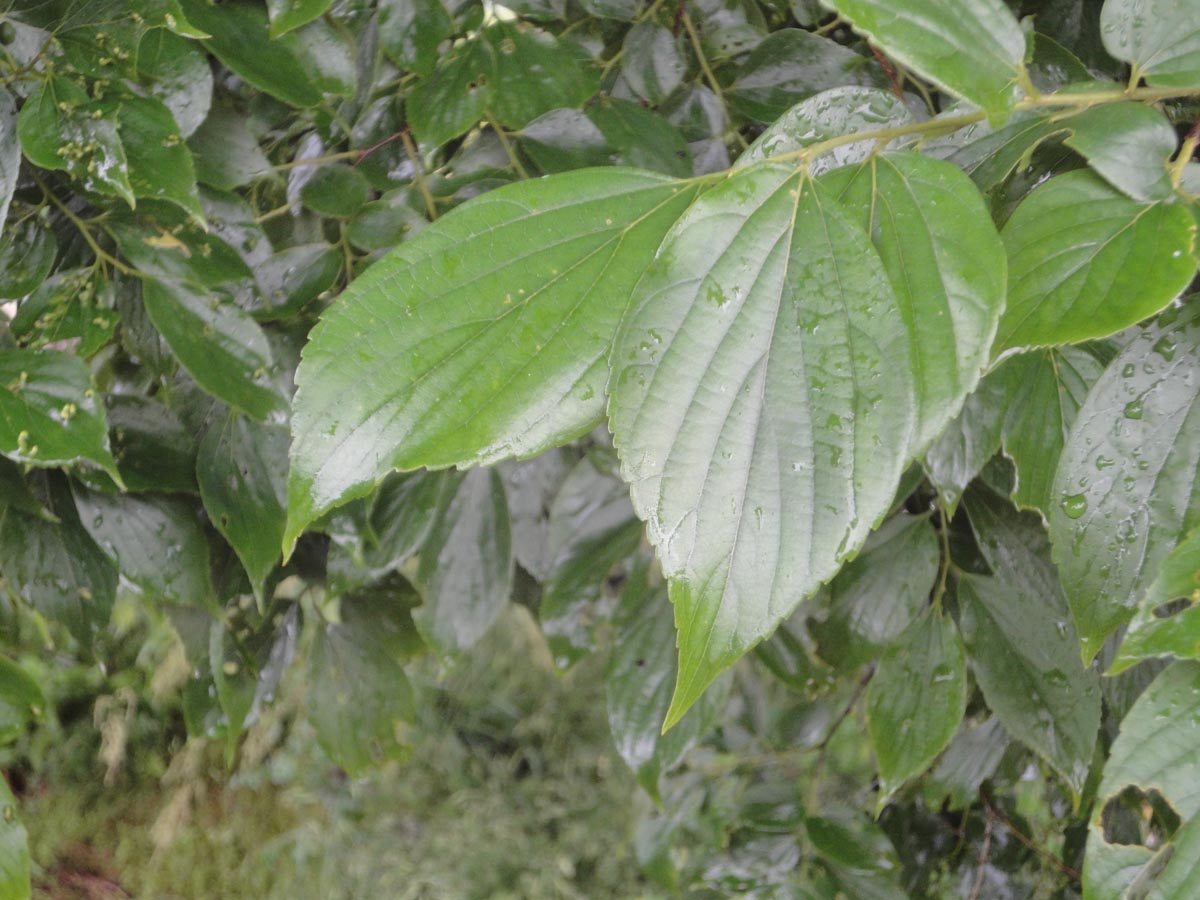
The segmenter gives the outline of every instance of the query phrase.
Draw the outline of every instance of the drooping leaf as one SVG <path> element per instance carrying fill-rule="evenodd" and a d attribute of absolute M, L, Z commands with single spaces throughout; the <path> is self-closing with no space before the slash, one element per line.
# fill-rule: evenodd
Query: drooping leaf
<path fill-rule="evenodd" d="M 938 85 L 986 110 L 992 120 L 1003 120 L 1018 96 L 1014 89 L 1024 75 L 1025 37 L 1016 19 L 1001 0 L 823 0 L 891 57 Z"/>
<path fill-rule="evenodd" d="M 553 563 L 550 545 L 550 509 L 557 494 L 578 460 L 577 455 L 564 448 L 549 451 L 529 460 L 504 462 L 498 468 L 505 483 L 510 515 L 514 557 L 517 563 L 540 582 L 544 581 Z"/>
<path fill-rule="evenodd" d="M 93 491 L 76 484 L 73 491 L 80 520 L 91 537 L 117 566 L 123 576 L 148 594 L 151 600 L 203 607 L 212 605 L 215 595 L 210 576 L 208 543 L 193 506 L 180 497 L 163 495 L 114 495 Z"/>
<path fill-rule="evenodd" d="M 402 665 L 411 653 L 413 624 L 407 607 L 414 601 L 410 590 L 385 588 L 344 597 L 340 606 L 340 622 L 323 625 L 312 648 L 309 664 L 311 691 L 308 714 L 316 729 L 321 746 L 337 764 L 354 776 L 385 760 L 402 756 L 406 748 L 397 729 L 413 718 L 415 707 L 413 692 Z"/>
<path fill-rule="evenodd" d="M 88 369 L 78 357 L 62 351 L 6 349 L 0 351 L 0 453 L 18 463 L 49 467 L 85 462 L 98 466 L 120 484 L 120 476 L 111 453 L 103 405 L 97 399 Z"/>
<path fill-rule="evenodd" d="M 0 91 L 0 232 L 4 232 L 10 203 L 18 181 L 21 151 L 17 128 L 18 120 L 16 105 L 10 92 L 5 88 Z"/>
<path fill-rule="evenodd" d="M 453 22 L 441 0 L 382 0 L 379 5 L 379 38 L 382 49 L 397 65 L 426 76 L 432 72 L 439 56 L 437 47 L 453 33 Z"/>
<path fill-rule="evenodd" d="M 889 92 L 875 87 L 843 86 L 823 91 L 793 106 L 771 124 L 738 159 L 736 165 L 740 167 L 784 153 L 791 153 L 824 141 L 849 135 L 907 124 L 914 120 L 904 101 Z M 817 175 L 838 167 L 861 162 L 874 152 L 878 142 L 873 139 L 844 144 L 806 159 L 810 172 Z"/>
<path fill-rule="evenodd" d="M 602 415 L 606 359 L 626 298 L 666 230 L 696 193 L 694 189 L 651 174 L 612 169 L 568 173 L 551 180 L 525 182 L 493 192 L 439 220 L 356 279 L 314 331 L 297 376 L 289 498 L 289 546 L 305 525 L 339 502 L 363 494 L 390 469 L 492 462 L 507 456 L 527 456 L 587 432 Z"/>
<path fill-rule="evenodd" d="M 1009 402 L 1003 425 L 1003 444 L 1005 452 L 1016 465 L 1017 483 L 1013 498 L 1018 506 L 1038 510 L 1047 516 L 1055 498 L 1052 486 L 1060 455 L 1078 411 L 1091 387 L 1099 377 L 1103 367 L 1092 354 L 1078 348 L 1063 347 L 1020 355 L 1006 362 L 1001 375 Z"/>
<path fill-rule="evenodd" d="M 204 220 L 197 189 L 193 160 L 170 111 L 157 99 L 150 97 L 135 97 L 123 101 L 118 112 L 118 131 L 129 165 L 129 181 L 135 197 L 163 200 L 176 204 L 200 221 Z"/>
<path fill-rule="evenodd" d="M 1163 865 L 1183 852 L 1183 846 L 1167 845 L 1153 848 L 1107 841 L 1102 819 L 1107 803 L 1130 785 L 1145 791 L 1156 790 L 1184 824 L 1174 839 L 1195 846 L 1195 821 L 1200 820 L 1200 796 L 1194 788 L 1200 779 L 1200 748 L 1195 739 L 1195 711 L 1200 705 L 1200 662 L 1179 662 L 1162 672 L 1140 697 L 1121 723 L 1121 730 L 1112 747 L 1097 794 L 1085 856 L 1083 882 L 1085 896 L 1106 900 L 1132 896 L 1125 891 L 1136 882 L 1141 888 L 1140 895 L 1161 900 L 1186 897 L 1195 884 L 1187 885 L 1183 893 L 1168 893 L 1163 889 L 1180 876 L 1180 869 L 1194 865 L 1195 855 L 1184 856 L 1173 870 L 1163 871 Z"/>
<path fill-rule="evenodd" d="M 966 710 L 967 682 L 965 651 L 952 618 L 938 609 L 930 608 L 906 631 L 882 659 L 872 679 L 867 696 L 867 724 L 879 768 L 881 783 L 878 805 L 881 809 L 890 796 L 908 781 L 925 771 L 952 739 Z"/>
<path fill-rule="evenodd" d="M 1158 573 L 1143 596 L 1124 636 L 1115 659 L 1109 668 L 1108 674 L 1114 675 L 1145 659 L 1171 655 L 1181 659 L 1200 659 L 1200 572 L 1200 527 L 1188 534 L 1161 563 Z"/>
<path fill-rule="evenodd" d="M 859 548 L 892 501 L 915 418 L 904 321 L 881 260 L 868 236 L 819 184 L 788 167 L 764 165 L 740 170 L 701 197 L 670 231 L 650 268 L 639 284 L 613 355 L 609 415 L 625 478 L 670 582 L 679 633 L 680 673 L 668 723 L 675 723 L 716 675 L 761 640 Z"/>
<path fill-rule="evenodd" d="M 230 413 L 210 426 L 199 446 L 196 473 L 204 506 L 213 524 L 234 549 L 246 570 L 252 588 L 261 601 L 264 582 L 278 560 L 285 521 L 286 475 L 279 463 L 286 455 L 289 437 L 286 427 L 257 423 L 236 412 Z"/>
<path fill-rule="evenodd" d="M 273 39 L 308 23 L 324 14 L 332 4 L 332 0 L 268 0 L 267 5 L 270 22 L 269 37 Z"/>
<path fill-rule="evenodd" d="M 829 602 L 826 617 L 809 625 L 822 658 L 838 670 L 851 670 L 878 656 L 917 620 L 927 603 L 938 574 L 939 549 L 936 535 L 925 518 L 902 515 L 891 519 L 869 538 L 862 552 L 836 576 L 829 586 Z"/>
<path fill-rule="evenodd" d="M 1175 152 L 1177 140 L 1174 128 L 1163 113 L 1142 103 L 1127 102 L 1097 105 L 1062 122 L 1073 133 L 1063 142 L 1087 159 L 1091 168 L 1111 184 L 1135 200 L 1146 202 L 1171 198 L 1173 191 L 1166 166 Z"/>
<path fill-rule="evenodd" d="M 976 388 L 989 359 L 989 350 L 1005 301 L 1005 267 L 1002 244 L 978 190 L 963 173 L 951 165 L 912 153 L 894 153 L 874 157 L 859 167 L 839 169 L 825 179 L 842 205 L 855 213 L 878 250 L 898 302 L 909 339 L 909 362 L 916 389 L 917 417 L 910 450 L 915 455 L 924 451 L 958 412 L 965 398 Z"/>
<path fill-rule="evenodd" d="M 1136 73 L 1145 78 L 1149 84 L 1167 87 L 1192 88 L 1200 87 L 1200 22 L 1189 0 L 1106 0 L 1100 14 L 1100 31 L 1104 46 L 1113 57 L 1132 64 Z"/>
<path fill-rule="evenodd" d="M 1107 636 L 1128 619 L 1174 545 L 1200 523 L 1200 482 L 1195 475 L 1200 461 L 1200 319 L 1194 302 L 1167 311 L 1156 323 L 1139 332 L 1105 370 L 1080 408 L 1060 460 L 1053 487 L 1054 499 L 1048 514 L 1054 553 L 1088 660 L 1094 656 Z"/>
<path fill-rule="evenodd" d="M 498 473 L 489 469 L 476 469 L 446 480 L 431 530 L 421 550 L 417 581 L 424 602 L 412 615 L 417 628 L 427 643 L 442 655 L 451 656 L 471 647 L 486 633 L 509 601 L 513 575 L 511 536 L 504 487 Z"/>
<path fill-rule="evenodd" d="M 1024 347 L 1046 346 L 1108 336 L 1159 311 L 1183 290 L 1195 274 L 1198 260 L 1193 256 L 1197 223 L 1178 203 L 1137 203 L 1091 172 L 1079 171 L 1056 176 L 1035 190 L 1019 205 L 1001 233 L 1008 255 L 1008 303 L 1000 322 L 995 351 Z"/>
<path fill-rule="evenodd" d="M 273 365 L 270 346 L 257 323 L 239 307 L 191 284 L 147 279 L 143 283 L 143 302 L 152 322 L 183 366 L 201 387 L 216 397 L 260 420 L 283 408 L 284 401 L 267 377 Z"/>

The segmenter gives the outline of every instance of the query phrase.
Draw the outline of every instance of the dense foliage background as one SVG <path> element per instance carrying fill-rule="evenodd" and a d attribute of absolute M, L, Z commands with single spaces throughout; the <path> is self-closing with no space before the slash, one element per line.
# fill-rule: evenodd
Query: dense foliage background
<path fill-rule="evenodd" d="M 0 731 L 12 787 L 0 825 L 0 898 L 77 888 L 112 875 L 143 896 L 1186 897 L 1196 894 L 1200 704 L 1200 318 L 1193 296 L 1200 172 L 1200 9 L 1193 0 L 790 0 L 521 0 L 510 5 L 436 0 L 15 0 L 0 17 L 0 630 Z M 89 851 L 106 809 L 147 829 Z"/>

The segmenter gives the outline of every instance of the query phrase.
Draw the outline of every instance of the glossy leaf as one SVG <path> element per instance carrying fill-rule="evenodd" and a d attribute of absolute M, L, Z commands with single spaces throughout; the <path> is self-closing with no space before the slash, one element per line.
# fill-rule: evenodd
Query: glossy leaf
<path fill-rule="evenodd" d="M 115 458 L 129 491 L 196 492 L 196 437 L 170 408 L 153 399 L 134 395 L 117 395 L 108 399 L 108 417 Z"/>
<path fill-rule="evenodd" d="M 413 614 L 414 623 L 426 642 L 443 656 L 451 656 L 471 647 L 488 631 L 508 602 L 512 586 L 513 564 L 507 504 L 502 480 L 494 470 L 477 469 L 446 480 L 436 516 L 420 555 L 417 582 L 424 602 Z"/>
<path fill-rule="evenodd" d="M 17 109 L 11 93 L 6 88 L 0 91 L 0 232 L 4 231 L 11 200 L 18 181 L 21 156 L 21 149 L 17 131 L 18 121 Z"/>
<path fill-rule="evenodd" d="M 169 109 L 155 98 L 129 98 L 122 103 L 118 115 L 118 129 L 129 167 L 129 181 L 135 197 L 163 200 L 176 204 L 201 222 L 205 219 L 199 200 L 193 161 Z"/>
<path fill-rule="evenodd" d="M 313 645 L 309 662 L 310 694 L 308 714 L 316 729 L 319 743 L 334 761 L 351 775 L 358 775 L 385 760 L 401 757 L 406 750 L 399 731 L 415 714 L 415 699 L 402 665 L 410 654 L 412 623 L 406 604 L 413 598 L 400 590 L 378 590 L 345 597 L 340 606 L 340 622 L 324 624 Z"/>
<path fill-rule="evenodd" d="M 143 284 L 143 301 L 152 322 L 183 366 L 201 387 L 216 397 L 260 420 L 283 407 L 283 399 L 267 379 L 273 361 L 270 347 L 258 324 L 237 306 L 190 284 L 147 279 Z"/>
<path fill-rule="evenodd" d="M 1111 184 L 1135 200 L 1147 202 L 1171 197 L 1173 192 L 1166 166 L 1176 150 L 1177 137 L 1174 129 L 1162 112 L 1144 104 L 1130 102 L 1096 106 L 1066 120 L 1063 124 L 1071 129 L 1072 134 L 1063 142 L 1087 159 L 1091 168 Z"/>
<path fill-rule="evenodd" d="M 150 91 L 167 107 L 178 127 L 180 135 L 188 139 L 205 120 L 211 108 L 214 81 L 211 67 L 207 58 L 195 42 L 178 36 L 165 29 L 156 29 L 147 33 L 139 46 L 138 59 L 138 72 L 141 79 L 149 83 Z"/>
<path fill-rule="evenodd" d="M 270 22 L 269 37 L 274 39 L 319 17 L 331 6 L 333 0 L 268 0 L 267 6 Z"/>
<path fill-rule="evenodd" d="M 517 563 L 540 582 L 544 581 L 553 563 L 550 545 L 550 509 L 563 483 L 578 461 L 577 456 L 566 449 L 554 449 L 529 460 L 502 463 L 498 468 L 504 480 L 509 505 L 514 556 Z"/>
<path fill-rule="evenodd" d="M 328 165 L 319 167 L 300 189 L 300 198 L 306 207 L 321 216 L 349 217 L 359 210 L 370 198 L 370 186 L 366 178 L 359 170 L 346 165 Z"/>
<path fill-rule="evenodd" d="M 682 84 L 687 70 L 687 64 L 681 50 L 680 42 L 668 29 L 651 21 L 635 24 L 627 33 L 622 44 L 622 74 L 629 85 L 638 96 L 655 105 L 659 104 Z"/>
<path fill-rule="evenodd" d="M 587 117 L 598 128 L 609 147 L 614 151 L 617 164 L 642 168 L 684 178 L 693 174 L 691 154 L 681 132 L 663 117 L 631 101 L 614 98 L 602 98 L 586 110 Z"/>
<path fill-rule="evenodd" d="M 0 237 L 0 296 L 11 298 L 21 298 L 38 288 L 46 279 L 54 264 L 58 251 L 58 245 L 53 232 L 34 216 L 6 229 Z M 22 304 L 22 309 L 28 304 Z"/>
<path fill-rule="evenodd" d="M 1153 85 L 1182 88 L 1200 88 L 1200 22 L 1189 0 L 1106 0 L 1100 14 L 1100 30 L 1104 46 L 1113 57 L 1132 64 L 1136 73 Z"/>
<path fill-rule="evenodd" d="M 1013 213 L 1002 233 L 1009 260 L 1008 303 L 1000 324 L 995 350 L 1069 343 L 1110 335 L 1162 309 L 1184 289 L 1195 274 L 1198 262 L 1194 256 L 1196 223 L 1181 205 L 1173 203 L 1142 204 L 1125 196 L 1090 172 L 1072 172 L 1057 176 L 1036 189 Z"/>
<path fill-rule="evenodd" d="M 379 5 L 379 38 L 382 49 L 397 65 L 428 76 L 439 59 L 438 46 L 453 33 L 453 22 L 441 0 L 383 0 Z"/>
<path fill-rule="evenodd" d="M 927 603 L 938 574 L 939 549 L 936 535 L 925 518 L 902 515 L 891 519 L 869 538 L 861 553 L 836 576 L 829 586 L 829 602 L 825 618 L 811 623 L 810 630 L 817 641 L 821 657 L 837 669 L 844 671 L 854 669 L 874 658 L 887 648 L 919 618 Z"/>
<path fill-rule="evenodd" d="M 871 87 L 843 86 L 823 91 L 791 107 L 763 131 L 750 147 L 738 159 L 736 165 L 740 167 L 781 154 L 794 152 L 821 142 L 849 135 L 907 124 L 913 121 L 912 115 L 903 101 L 888 91 Z M 835 168 L 864 161 L 875 151 L 878 141 L 870 140 L 844 144 L 806 159 L 810 172 L 818 175 Z"/>
<path fill-rule="evenodd" d="M 878 807 L 908 781 L 924 772 L 953 738 L 966 709 L 967 679 L 965 651 L 952 618 L 936 609 L 930 609 L 913 624 L 881 660 L 873 678 L 867 696 L 867 723 L 880 773 L 881 785 Z"/>
<path fill-rule="evenodd" d="M 832 8 L 889 55 L 936 84 L 988 111 L 989 118 L 1000 121 L 1008 114 L 1017 96 L 1014 89 L 1024 74 L 1025 39 L 1017 20 L 1001 0 L 824 0 Z"/>
<path fill-rule="evenodd" d="M 87 462 L 99 467 L 120 484 L 120 476 L 110 450 L 104 408 L 96 398 L 89 371 L 78 357 L 59 351 L 0 349 L 0 453 L 16 462 L 43 467 Z"/>
<path fill-rule="evenodd" d="M 527 456 L 587 432 L 602 415 L 606 358 L 622 312 L 622 303 L 649 262 L 662 235 L 694 195 L 696 190 L 648 173 L 592 170 L 524 183 L 493 192 L 430 226 L 359 277 L 314 331 L 297 376 L 289 498 L 288 545 L 309 522 L 339 502 L 365 494 L 389 469 L 492 462 L 507 456 Z"/>
<path fill-rule="evenodd" d="M 1009 745 L 1009 739 L 998 719 L 993 717 L 977 725 L 966 723 L 952 741 L 933 770 L 925 779 L 923 794 L 930 806 L 937 807 L 945 801 L 950 810 L 964 810 L 976 802 L 981 784 L 995 773 Z"/>
<path fill-rule="evenodd" d="M 277 462 L 285 457 L 289 438 L 284 426 L 259 424 L 236 412 L 232 412 L 209 428 L 199 446 L 196 473 L 204 506 L 214 526 L 232 546 L 245 568 L 255 594 L 261 601 L 264 581 L 278 561 L 285 522 L 286 477 Z"/>
<path fill-rule="evenodd" d="M 1023 354 L 1006 362 L 1000 377 L 1006 386 L 1006 394 L 1010 399 L 1003 426 L 1003 444 L 1005 452 L 1014 462 L 1018 474 L 1013 499 L 1018 506 L 1035 509 L 1047 515 L 1056 499 L 1053 489 L 1053 481 L 1059 458 L 1078 411 L 1091 387 L 1099 377 L 1104 367 L 1090 353 L 1072 346 Z"/>
<path fill-rule="evenodd" d="M 1000 378 L 993 376 L 984 379 L 974 393 L 967 397 L 961 410 L 927 450 L 923 462 L 923 467 L 947 511 L 952 515 L 969 484 L 978 476 L 988 461 L 1001 447 L 1007 384 Z"/>
<path fill-rule="evenodd" d="M 1005 181 L 1023 162 L 1027 162 L 1037 148 L 1054 137 L 1065 133 L 1065 127 L 1042 112 L 1016 114 L 1001 127 L 992 130 L 986 122 L 977 123 L 943 138 L 925 142 L 922 146 L 925 151 L 946 159 L 963 169 L 982 191 L 991 191 Z M 949 153 L 942 153 L 942 147 L 950 147 Z M 946 115 L 953 115 L 961 110 L 951 110 Z"/>
<path fill-rule="evenodd" d="M 875 157 L 859 167 L 841 169 L 825 179 L 843 206 L 854 213 L 878 250 L 899 305 L 909 339 L 909 363 L 915 384 L 918 414 L 909 452 L 919 455 L 944 429 L 979 383 L 1005 300 L 1005 267 L 1002 244 L 979 193 L 969 179 L 953 166 L 912 153 L 896 153 Z"/>
<path fill-rule="evenodd" d="M 228 190 L 273 173 L 271 165 L 247 126 L 245 119 L 233 110 L 216 108 L 209 113 L 204 122 L 190 138 L 188 144 L 193 154 L 197 178 L 201 182 L 219 189 Z"/>
<path fill-rule="evenodd" d="M 1200 321 L 1194 303 L 1165 313 L 1157 323 L 1139 332 L 1105 370 L 1080 409 L 1059 462 L 1049 520 L 1054 552 L 1083 644 L 1085 659 L 1093 658 L 1108 635 L 1127 620 L 1174 545 L 1200 523 L 1200 482 L 1195 475 L 1200 464 Z"/>
<path fill-rule="evenodd" d="M 150 600 L 197 606 L 211 606 L 215 598 L 209 570 L 209 551 L 207 539 L 197 519 L 193 506 L 179 497 L 162 495 L 112 495 L 93 491 L 77 484 L 72 487 L 80 520 L 91 537 L 118 567 L 122 575 L 145 592 Z"/>
<path fill-rule="evenodd" d="M 714 676 L 766 636 L 855 552 L 891 503 L 915 417 L 903 316 L 871 240 L 824 188 L 789 167 L 763 166 L 741 170 L 701 197 L 673 227 L 637 289 L 613 355 L 609 420 L 638 515 L 644 518 L 670 584 L 679 633 L 680 673 L 668 723 L 676 722 Z"/>
<path fill-rule="evenodd" d="M 586 61 L 547 32 L 526 25 L 501 21 L 485 30 L 484 39 L 489 43 L 492 66 L 489 83 L 491 90 L 487 108 L 500 124 L 516 130 L 552 109 L 581 106 L 596 90 L 597 80 Z"/>
<path fill-rule="evenodd" d="M 1200 659 L 1200 562 L 1200 527 L 1188 534 L 1162 562 L 1157 575 L 1143 596 L 1121 642 L 1117 656 L 1107 674 L 1114 675 L 1143 660 L 1160 656 L 1172 655 L 1180 659 Z"/>

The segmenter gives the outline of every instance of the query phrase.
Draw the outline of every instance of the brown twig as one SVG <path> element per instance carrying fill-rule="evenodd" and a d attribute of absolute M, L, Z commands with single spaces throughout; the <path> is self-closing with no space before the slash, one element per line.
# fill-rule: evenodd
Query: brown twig
<path fill-rule="evenodd" d="M 893 92 L 897 97 L 903 99 L 903 89 L 897 71 L 893 65 L 879 49 L 871 44 L 871 49 L 874 56 L 882 68 L 887 76 Z"/>

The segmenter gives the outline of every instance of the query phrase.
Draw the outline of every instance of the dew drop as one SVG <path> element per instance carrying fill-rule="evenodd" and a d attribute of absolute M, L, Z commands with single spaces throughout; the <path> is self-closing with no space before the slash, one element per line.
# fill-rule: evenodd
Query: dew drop
<path fill-rule="evenodd" d="M 1075 494 L 1064 497 L 1061 504 L 1062 509 L 1067 516 L 1072 519 L 1079 519 L 1087 510 L 1088 504 L 1085 496 L 1081 494 Z"/>

